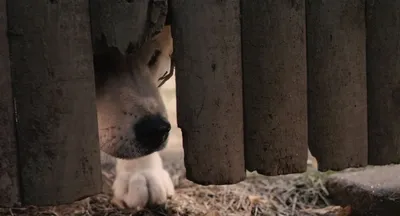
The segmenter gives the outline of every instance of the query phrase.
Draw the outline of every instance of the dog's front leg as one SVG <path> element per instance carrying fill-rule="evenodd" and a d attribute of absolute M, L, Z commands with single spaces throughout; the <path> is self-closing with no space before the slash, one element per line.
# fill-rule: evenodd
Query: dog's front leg
<path fill-rule="evenodd" d="M 170 196 L 171 197 L 174 193 L 174 187 L 170 175 L 163 167 L 162 161 L 158 152 L 137 159 L 125 160 L 118 159 L 116 165 L 116 178 L 113 184 L 113 190 L 114 194 L 113 203 L 117 205 L 121 208 L 133 208 L 139 210 L 148 205 L 157 205 L 164 204 Z"/>

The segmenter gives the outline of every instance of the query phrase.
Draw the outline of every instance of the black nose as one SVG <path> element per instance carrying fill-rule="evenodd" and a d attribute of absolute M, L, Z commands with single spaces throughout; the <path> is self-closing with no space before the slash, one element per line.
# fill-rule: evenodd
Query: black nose
<path fill-rule="evenodd" d="M 159 115 L 153 115 L 149 116 L 146 116 L 141 119 L 134 125 L 134 129 L 137 141 L 141 144 L 148 148 L 158 148 L 162 146 L 168 137 L 171 126 L 167 119 Z"/>

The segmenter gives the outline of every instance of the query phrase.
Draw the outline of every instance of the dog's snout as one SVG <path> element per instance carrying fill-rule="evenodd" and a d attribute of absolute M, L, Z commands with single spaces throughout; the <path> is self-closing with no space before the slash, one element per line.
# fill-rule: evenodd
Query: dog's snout
<path fill-rule="evenodd" d="M 148 148 L 157 148 L 162 146 L 168 137 L 171 126 L 167 119 L 162 116 L 158 115 L 148 116 L 144 117 L 137 122 L 134 127 L 136 138 L 139 142 L 144 145 Z"/>

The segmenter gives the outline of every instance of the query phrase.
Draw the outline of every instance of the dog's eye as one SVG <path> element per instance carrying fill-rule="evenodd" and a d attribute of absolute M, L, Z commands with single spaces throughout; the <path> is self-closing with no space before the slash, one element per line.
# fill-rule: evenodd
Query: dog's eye
<path fill-rule="evenodd" d="M 149 68 L 150 67 L 154 65 L 156 65 L 154 64 L 158 61 L 157 60 L 161 53 L 161 51 L 157 49 L 158 50 L 155 50 L 148 63 Z"/>

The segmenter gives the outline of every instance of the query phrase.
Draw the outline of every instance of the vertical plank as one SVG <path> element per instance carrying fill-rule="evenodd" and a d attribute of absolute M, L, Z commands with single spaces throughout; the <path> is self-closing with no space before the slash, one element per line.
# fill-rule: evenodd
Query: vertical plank
<path fill-rule="evenodd" d="M 239 0 L 225 1 L 208 0 L 198 1 L 172 0 L 170 5 L 172 13 L 172 35 L 174 39 L 174 58 L 176 62 L 176 81 L 178 125 L 182 130 L 186 172 L 186 176 L 189 180 L 203 185 L 214 184 L 226 184 L 237 183 L 245 178 L 243 134 L 242 83 L 240 31 L 240 4 Z"/>
<path fill-rule="evenodd" d="M 17 146 L 15 136 L 14 107 L 13 103 L 11 79 L 9 60 L 9 49 L 7 35 L 7 23 L 6 4 L 6 0 L 0 0 L 0 206 L 9 207 L 19 203 L 19 198 L 17 156 Z"/>
<path fill-rule="evenodd" d="M 308 73 L 308 103 L 309 147 L 312 154 L 318 160 L 319 170 L 340 170 L 350 167 L 366 166 L 368 153 L 367 144 L 367 112 L 365 44 L 365 3 L 361 0 L 352 1 L 342 0 L 333 1 L 313 0 L 307 0 L 307 51 Z"/>
<path fill-rule="evenodd" d="M 366 5 L 367 9 L 367 69 L 368 93 L 368 119 L 369 143 L 368 147 L 369 151 L 368 159 L 370 164 L 377 165 L 383 165 L 393 163 L 400 163 L 400 65 L 400 47 L 398 46 L 400 35 L 400 2 L 394 0 L 390 1 L 374 0 L 375 1 L 368 0 Z"/>
<path fill-rule="evenodd" d="M 63 1 L 52 0 L 44 1 L 15 0 L 7 2 L 10 51 L 14 95 L 16 102 L 18 145 L 20 165 L 22 204 L 49 205 L 69 203 L 81 198 L 99 193 L 101 188 L 100 154 L 99 150 L 95 100 L 95 91 L 90 34 L 89 5 L 89 0 Z"/>
<path fill-rule="evenodd" d="M 249 1 L 242 0 L 242 22 L 243 70 L 244 90 L 246 168 L 251 171 L 256 171 L 265 175 L 277 175 L 301 172 L 305 172 L 308 152 L 307 147 L 307 111 L 305 30 L 305 7 L 304 2 L 299 0 L 290 1 L 257 0 Z"/>

